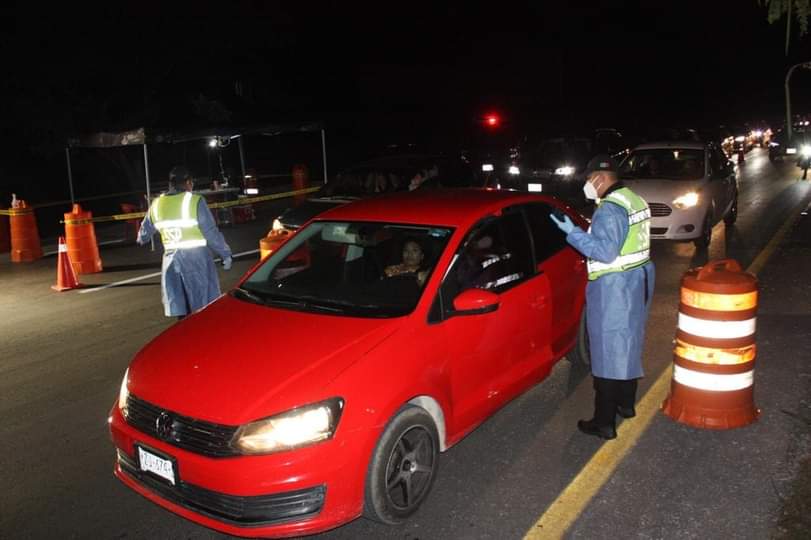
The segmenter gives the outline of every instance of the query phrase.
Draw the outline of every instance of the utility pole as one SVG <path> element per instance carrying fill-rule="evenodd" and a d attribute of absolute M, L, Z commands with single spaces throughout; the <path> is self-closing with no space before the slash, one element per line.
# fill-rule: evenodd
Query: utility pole
<path fill-rule="evenodd" d="M 790 94 L 789 81 L 795 69 L 799 67 L 811 69 L 811 61 L 796 64 L 790 67 L 787 73 L 785 80 L 786 111 L 786 126 L 788 137 L 786 141 L 787 146 L 793 138 L 792 127 L 792 120 L 791 109 Z"/>

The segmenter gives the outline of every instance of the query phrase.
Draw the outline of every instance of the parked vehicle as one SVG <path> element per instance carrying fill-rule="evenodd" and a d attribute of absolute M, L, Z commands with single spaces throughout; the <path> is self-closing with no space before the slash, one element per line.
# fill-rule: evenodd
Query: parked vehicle
<path fill-rule="evenodd" d="M 472 190 L 419 190 L 360 200 L 320 214 L 212 304 L 167 329 L 137 354 L 125 374 L 108 422 L 116 449 L 115 474 L 125 485 L 166 509 L 208 527 L 239 536 L 290 536 L 314 533 L 335 527 L 362 515 L 391 525 L 405 520 L 425 502 L 437 473 L 438 453 L 449 449 L 505 404 L 546 377 L 564 354 L 588 362 L 583 309 L 587 277 L 585 262 L 550 219 L 551 213 L 567 213 L 579 226 L 587 226 L 583 218 L 553 198 L 524 193 Z M 418 243 L 424 255 L 418 271 L 394 274 L 388 270 L 402 262 L 408 243 Z"/>
<path fill-rule="evenodd" d="M 689 141 L 679 142 L 649 143 L 636 147 L 620 165 L 619 172 L 620 179 L 634 191 L 647 201 L 651 210 L 651 238 L 674 240 L 692 240 L 699 248 L 705 248 L 710 244 L 712 227 L 722 219 L 729 225 L 733 224 L 737 217 L 738 186 L 735 166 L 717 146 Z"/>

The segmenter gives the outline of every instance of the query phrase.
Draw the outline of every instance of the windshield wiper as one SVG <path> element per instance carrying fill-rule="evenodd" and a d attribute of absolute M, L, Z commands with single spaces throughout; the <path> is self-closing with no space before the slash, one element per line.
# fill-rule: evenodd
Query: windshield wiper
<path fill-rule="evenodd" d="M 260 296 L 246 289 L 238 287 L 233 289 L 233 293 L 250 302 L 261 305 L 265 305 L 266 303 L 264 299 Z"/>
<path fill-rule="evenodd" d="M 271 293 L 271 295 L 266 302 L 281 305 L 302 309 L 309 309 L 333 312 L 343 312 L 343 309 L 334 307 L 327 305 L 319 298 L 310 296 L 298 296 L 275 293 Z"/>

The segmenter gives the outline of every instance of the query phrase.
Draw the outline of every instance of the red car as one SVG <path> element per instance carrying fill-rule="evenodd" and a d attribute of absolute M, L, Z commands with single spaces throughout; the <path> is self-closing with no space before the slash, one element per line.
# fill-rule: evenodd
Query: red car
<path fill-rule="evenodd" d="M 549 216 L 561 210 L 585 227 L 584 219 L 555 199 L 535 194 L 480 190 L 434 190 L 396 194 L 357 202 L 328 211 L 306 225 L 241 280 L 238 286 L 189 318 L 174 325 L 138 352 L 126 373 L 109 421 L 117 456 L 114 474 L 130 488 L 169 510 L 208 527 L 239 536 L 291 536 L 327 530 L 363 515 L 387 523 L 400 523 L 423 503 L 436 476 L 438 452 L 449 449 L 506 403 L 546 377 L 563 355 L 586 357 L 582 314 L 587 276 L 583 258 L 569 246 Z"/>

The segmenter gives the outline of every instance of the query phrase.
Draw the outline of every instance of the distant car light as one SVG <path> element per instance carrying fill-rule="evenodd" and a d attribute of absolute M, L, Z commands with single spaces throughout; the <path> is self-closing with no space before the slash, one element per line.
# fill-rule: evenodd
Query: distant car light
<path fill-rule="evenodd" d="M 733 139 L 737 142 L 741 142 L 745 141 L 745 137 L 743 136 L 738 136 Z"/>
<path fill-rule="evenodd" d="M 786 153 L 789 154 L 795 154 L 797 153 L 797 149 L 793 147 L 789 147 L 786 149 Z"/>
<path fill-rule="evenodd" d="M 531 192 L 542 192 L 542 184 L 538 183 L 529 183 L 527 186 L 528 191 Z"/>
<path fill-rule="evenodd" d="M 214 148 L 217 147 L 217 143 L 218 144 L 216 139 L 210 139 L 208 145 L 210 148 Z"/>
<path fill-rule="evenodd" d="M 811 157 L 811 145 L 803 145 L 801 148 L 801 155 L 806 158 Z"/>
<path fill-rule="evenodd" d="M 494 168 L 492 164 L 483 164 L 482 167 L 482 171 L 487 172 L 491 172 L 495 169 Z"/>
<path fill-rule="evenodd" d="M 757 137 L 762 137 L 763 133 L 761 130 L 755 130 L 753 133 L 754 136 Z"/>
<path fill-rule="evenodd" d="M 259 191 L 258 188 L 246 188 L 245 190 L 245 194 L 250 195 L 258 195 Z"/>
<path fill-rule="evenodd" d="M 679 209 L 685 209 L 693 207 L 697 205 L 699 201 L 699 195 L 695 192 L 689 192 L 677 198 L 673 202 L 674 206 Z"/>
<path fill-rule="evenodd" d="M 567 166 L 560 167 L 556 169 L 555 170 L 555 175 L 562 176 L 569 176 L 575 173 L 575 168 L 567 165 Z"/>
<path fill-rule="evenodd" d="M 513 165 L 511 166 L 510 166 L 508 170 L 509 174 L 514 175 L 518 175 L 520 174 L 520 170 L 519 167 Z"/>

